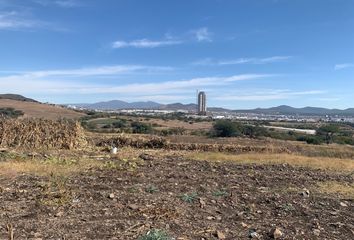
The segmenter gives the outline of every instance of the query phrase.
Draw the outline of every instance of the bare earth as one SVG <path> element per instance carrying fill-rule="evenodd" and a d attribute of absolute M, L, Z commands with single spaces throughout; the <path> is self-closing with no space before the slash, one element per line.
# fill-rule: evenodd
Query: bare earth
<path fill-rule="evenodd" d="M 73 119 L 77 119 L 83 116 L 84 116 L 84 114 L 67 109 L 58 106 L 54 106 L 47 104 L 45 104 L 30 102 L 19 101 L 6 99 L 0 99 L 0 108 L 4 108 L 8 107 L 23 111 L 25 113 L 24 117 L 49 119 L 53 120 L 61 118 Z"/>
<path fill-rule="evenodd" d="M 0 239 L 7 239 L 12 231 L 16 239 L 136 239 L 151 229 L 161 229 L 176 239 L 270 239 L 275 236 L 269 233 L 276 227 L 283 234 L 279 239 L 354 239 L 354 203 L 352 191 L 345 195 L 322 191 L 320 185 L 335 182 L 342 186 L 353 186 L 353 173 L 319 170 L 292 166 L 288 164 L 268 165 L 241 164 L 226 162 L 197 161 L 175 153 L 160 156 L 146 150 L 146 154 L 132 163 L 125 161 L 123 168 L 114 167 L 123 162 L 114 157 L 105 157 L 96 159 L 104 164 L 105 168 L 89 167 L 84 171 L 64 177 L 48 176 L 37 176 L 32 174 L 0 173 Z"/>

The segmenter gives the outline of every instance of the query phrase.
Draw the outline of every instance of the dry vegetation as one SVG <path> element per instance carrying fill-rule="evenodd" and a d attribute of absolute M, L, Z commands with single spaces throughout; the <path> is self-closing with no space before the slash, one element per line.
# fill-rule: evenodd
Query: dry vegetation
<path fill-rule="evenodd" d="M 84 147 L 87 144 L 85 134 L 79 123 L 73 121 L 61 120 L 56 121 L 40 119 L 24 119 L 20 120 L 4 119 L 0 121 L 0 147 L 7 147 L 29 149 L 49 149 L 53 148 L 58 149 L 75 149 Z"/>
<path fill-rule="evenodd" d="M 353 217 L 354 197 L 354 151 L 352 147 L 334 145 L 322 146 L 310 146 L 300 143 L 266 139 L 260 140 L 242 138 L 214 139 L 181 136 L 165 138 L 143 135 L 85 133 L 77 123 L 68 121 L 30 120 L 0 121 L 0 172 L 0 239 L 128 239 L 136 239 L 149 233 L 181 240 L 194 239 L 244 239 L 255 236 L 259 239 L 273 239 L 272 229 L 277 228 L 283 235 L 276 239 L 354 239 Z M 119 146 L 118 154 L 109 154 L 111 146 Z"/>
<path fill-rule="evenodd" d="M 54 120 L 63 118 L 72 119 L 78 119 L 86 114 L 81 113 L 61 107 L 57 106 L 53 106 L 48 104 L 44 104 L 35 102 L 29 102 L 19 101 L 7 99 L 0 99 L 0 108 L 13 108 L 20 111 L 24 112 L 23 118 L 41 118 Z"/>
<path fill-rule="evenodd" d="M 192 159 L 206 161 L 223 162 L 227 161 L 232 162 L 239 164 L 272 164 L 289 164 L 293 166 L 308 167 L 308 168 L 317 169 L 348 172 L 350 173 L 354 171 L 354 160 L 352 159 L 331 158 L 327 157 L 310 157 L 292 154 L 258 154 L 256 153 L 235 155 L 223 153 L 207 152 L 209 153 L 191 153 L 187 156 Z"/>

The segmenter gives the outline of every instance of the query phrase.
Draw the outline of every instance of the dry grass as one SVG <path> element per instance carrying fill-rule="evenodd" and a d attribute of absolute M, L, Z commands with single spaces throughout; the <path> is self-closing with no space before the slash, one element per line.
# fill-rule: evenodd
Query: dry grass
<path fill-rule="evenodd" d="M 147 123 L 157 124 L 161 126 L 163 128 L 183 128 L 187 130 L 207 130 L 211 129 L 212 125 L 212 122 L 195 122 L 191 123 L 183 121 L 177 120 L 165 120 L 167 121 L 160 119 L 152 119 Z"/>
<path fill-rule="evenodd" d="M 350 172 L 354 171 L 354 160 L 350 159 L 345 159 L 322 157 L 308 157 L 299 155 L 289 154 L 259 154 L 255 153 L 235 155 L 223 153 L 210 152 L 212 153 L 190 153 L 188 157 L 195 160 L 203 160 L 219 162 L 226 161 L 233 162 L 241 164 L 282 164 L 286 163 L 295 166 L 299 166 L 311 168 L 316 169 L 322 169 L 326 170 L 339 171 Z"/>
<path fill-rule="evenodd" d="M 90 169 L 109 168 L 111 163 L 114 163 L 114 166 L 121 166 L 119 168 L 130 169 L 139 163 L 139 155 L 143 152 L 151 154 L 158 154 L 157 151 L 149 150 L 150 151 L 138 150 L 128 147 L 119 150 L 117 155 L 110 155 L 109 153 L 96 155 L 84 155 L 80 152 L 70 151 L 47 152 L 51 154 L 50 157 L 42 158 L 33 158 L 14 152 L 7 153 L 2 156 L 0 154 L 0 176 L 3 175 L 7 177 L 16 176 L 23 173 L 31 174 L 41 176 L 52 176 L 53 174 L 57 176 L 68 176 L 77 173 L 83 172 Z"/>
<path fill-rule="evenodd" d="M 83 116 L 85 116 L 85 114 L 81 113 L 68 109 L 66 109 L 62 107 L 45 104 L 30 102 L 19 101 L 6 99 L 0 99 L 0 108 L 5 107 L 10 107 L 22 111 L 26 114 L 22 117 L 25 118 L 41 118 L 54 120 L 63 118 L 72 119 L 77 119 Z"/>
<path fill-rule="evenodd" d="M 73 149 L 85 147 L 87 144 L 85 132 L 79 123 L 74 121 L 61 120 L 51 121 L 53 120 L 35 119 L 24 119 L 20 120 L 4 119 L 0 119 L 0 147 L 7 147 L 31 149 L 49 149 L 53 148 L 58 149 Z"/>
<path fill-rule="evenodd" d="M 325 182 L 319 182 L 314 190 L 319 192 L 321 193 L 339 196 L 343 198 L 354 200 L 354 183 L 344 183 L 333 181 L 327 181 Z"/>
<path fill-rule="evenodd" d="M 90 159 L 80 159 L 76 160 L 70 159 L 66 159 L 52 158 L 45 160 L 28 159 L 18 160 L 14 159 L 12 160 L 8 160 L 4 162 L 0 162 L 0 175 L 13 176 L 24 173 L 32 174 L 41 176 L 60 175 L 66 176 L 75 173 L 84 171 L 93 167 L 100 167 L 104 163 Z"/>

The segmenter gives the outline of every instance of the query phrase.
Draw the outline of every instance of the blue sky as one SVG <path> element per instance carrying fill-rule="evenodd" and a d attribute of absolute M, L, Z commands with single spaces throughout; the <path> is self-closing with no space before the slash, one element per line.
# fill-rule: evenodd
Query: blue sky
<path fill-rule="evenodd" d="M 196 89 L 207 91 L 208 105 L 238 109 L 275 106 L 285 104 L 297 107 L 316 106 L 335 108 L 345 108 L 354 107 L 354 0 L 140 0 L 0 0 L 0 92 L 22 94 L 45 102 L 62 103 L 95 102 L 116 99 L 128 101 L 155 101 L 163 103 L 181 102 L 186 103 L 195 102 Z"/>

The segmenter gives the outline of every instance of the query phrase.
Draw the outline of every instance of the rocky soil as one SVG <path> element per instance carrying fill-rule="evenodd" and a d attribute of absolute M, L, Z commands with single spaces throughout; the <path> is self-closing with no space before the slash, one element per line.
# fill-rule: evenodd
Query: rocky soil
<path fill-rule="evenodd" d="M 23 239 L 137 239 L 151 229 L 161 229 L 174 239 L 296 239 L 354 239 L 354 199 L 322 193 L 316 189 L 318 182 L 333 181 L 345 184 L 354 182 L 353 175 L 334 173 L 324 171 L 293 167 L 288 165 L 240 165 L 229 163 L 214 163 L 203 161 L 194 161 L 175 156 L 159 158 L 145 154 L 140 161 L 125 169 L 118 168 L 113 161 L 107 162 L 107 169 L 92 169 L 69 177 L 61 176 L 42 177 L 26 174 L 9 176 L 0 174 L 0 239 Z"/>

